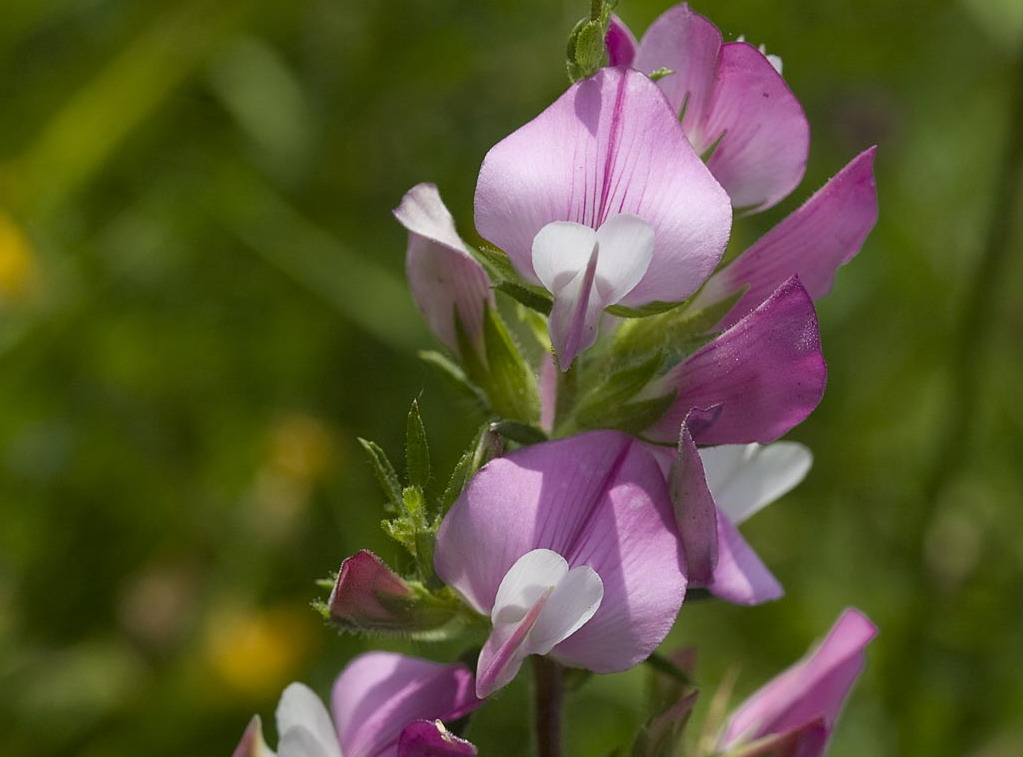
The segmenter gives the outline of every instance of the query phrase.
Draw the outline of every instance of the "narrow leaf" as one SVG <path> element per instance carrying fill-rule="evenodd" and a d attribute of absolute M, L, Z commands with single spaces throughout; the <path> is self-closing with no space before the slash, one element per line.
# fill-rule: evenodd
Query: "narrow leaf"
<path fill-rule="evenodd" d="M 684 304 L 685 301 L 668 302 L 664 301 L 655 301 L 638 307 L 632 308 L 622 305 L 611 305 L 604 310 L 610 314 L 618 317 L 631 319 L 640 318 L 644 318 L 668 312 Z"/>
<path fill-rule="evenodd" d="M 406 471 L 407 483 L 422 490 L 426 490 L 430 477 L 430 458 L 428 444 L 425 429 L 418 406 L 418 401 L 414 400 L 407 417 L 406 445 Z"/>
<path fill-rule="evenodd" d="M 487 366 L 486 390 L 493 408 L 500 416 L 529 423 L 538 418 L 539 400 L 535 377 L 523 359 L 511 336 L 495 310 L 488 307 L 484 316 L 484 331 Z"/>
<path fill-rule="evenodd" d="M 525 445 L 537 444 L 548 440 L 547 436 L 542 430 L 531 425 L 509 420 L 502 420 L 490 424 L 490 430 L 509 440 Z"/>
<path fill-rule="evenodd" d="M 494 288 L 497 290 L 507 294 L 521 304 L 544 315 L 549 315 L 553 306 L 553 300 L 546 291 L 538 287 L 525 285 L 510 281 L 503 281 Z"/>
<path fill-rule="evenodd" d="M 588 393 L 580 404 L 578 414 L 589 417 L 604 415 L 629 400 L 641 391 L 657 373 L 662 361 L 661 353 L 656 353 L 641 361 L 612 371 L 595 389 Z"/>
<path fill-rule="evenodd" d="M 396 509 L 402 509 L 402 488 L 397 473 L 381 447 L 374 442 L 359 437 L 359 442 L 366 454 L 379 484 L 386 495 L 389 505 Z"/>

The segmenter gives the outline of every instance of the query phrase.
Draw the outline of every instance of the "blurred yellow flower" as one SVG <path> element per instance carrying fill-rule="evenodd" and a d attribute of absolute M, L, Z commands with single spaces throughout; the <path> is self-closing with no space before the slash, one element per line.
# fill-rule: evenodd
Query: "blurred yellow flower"
<path fill-rule="evenodd" d="M 301 667 L 310 655 L 319 625 L 306 605 L 296 606 L 281 606 L 265 610 L 228 610 L 213 615 L 206 629 L 203 647 L 204 657 L 210 669 L 226 686 L 243 696 L 257 699 L 271 696 L 289 682 L 296 678 Z"/>
<path fill-rule="evenodd" d="M 32 288 L 38 274 L 37 261 L 30 242 L 19 225 L 7 214 L 0 209 L 0 302 L 22 300 Z"/>

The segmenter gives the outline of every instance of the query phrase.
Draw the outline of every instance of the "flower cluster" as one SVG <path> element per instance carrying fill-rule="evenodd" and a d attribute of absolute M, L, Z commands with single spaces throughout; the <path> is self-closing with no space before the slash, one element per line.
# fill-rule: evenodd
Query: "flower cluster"
<path fill-rule="evenodd" d="M 855 256 L 877 218 L 871 147 L 743 253 L 725 258 L 734 216 L 765 211 L 789 195 L 804 176 L 810 131 L 801 106 L 781 76 L 781 60 L 743 41 L 725 43 L 715 26 L 684 4 L 666 11 L 638 41 L 607 4 L 572 33 L 569 69 L 577 81 L 542 113 L 495 145 L 483 159 L 475 194 L 475 226 L 485 245 L 465 243 L 433 184 L 410 189 L 394 212 L 408 233 L 407 276 L 414 300 L 445 351 L 423 354 L 486 419 L 441 493 L 434 484 L 425 429 L 415 403 L 409 415 L 404 477 L 374 443 L 363 442 L 394 515 L 384 528 L 414 559 L 415 570 L 403 576 L 366 550 L 344 560 L 322 613 L 344 631 L 403 634 L 418 639 L 479 638 L 475 670 L 378 652 L 355 659 L 339 677 L 332 696 L 333 722 L 319 699 L 299 683 L 287 688 L 278 709 L 279 755 L 351 757 L 473 754 L 456 723 L 509 682 L 532 655 L 597 673 L 623 671 L 651 658 L 675 623 L 688 591 L 748 606 L 781 597 L 782 587 L 737 529 L 742 522 L 798 484 L 811 468 L 811 452 L 797 443 L 775 441 L 811 414 L 823 395 L 826 373 L 813 301 L 829 292 L 837 269 Z M 862 613 L 846 610 L 819 649 L 754 694 L 723 725 L 714 753 L 821 755 L 875 629 Z M 675 739 L 695 693 L 685 687 L 646 738 Z M 235 755 L 269 754 L 256 719 Z"/>

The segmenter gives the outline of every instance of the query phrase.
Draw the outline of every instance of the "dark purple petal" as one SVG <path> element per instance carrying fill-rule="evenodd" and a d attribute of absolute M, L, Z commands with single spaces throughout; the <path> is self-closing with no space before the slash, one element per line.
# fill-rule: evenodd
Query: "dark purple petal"
<path fill-rule="evenodd" d="M 611 18 L 605 38 L 605 47 L 607 51 L 610 66 L 631 66 L 635 57 L 637 43 L 633 34 L 624 23 L 614 14 Z"/>
<path fill-rule="evenodd" d="M 598 230 L 611 215 L 633 214 L 652 226 L 656 235 L 653 258 L 642 279 L 620 303 L 635 306 L 657 300 L 674 301 L 688 296 L 703 282 L 719 261 L 730 231 L 731 207 L 727 196 L 688 143 L 676 116 L 653 81 L 636 71 L 608 67 L 574 85 L 543 113 L 493 147 L 483 162 L 474 198 L 478 233 L 507 253 L 522 276 L 538 284 L 532 261 L 532 241 L 543 227 L 554 221 L 572 221 Z"/>
<path fill-rule="evenodd" d="M 603 600 L 593 617 L 569 638 L 555 646 L 551 654 L 566 663 L 600 672 L 624 670 L 648 656 L 670 630 L 683 598 L 686 584 L 682 556 L 664 476 L 646 447 L 630 436 L 615 431 L 597 431 L 520 449 L 487 464 L 478 472 L 444 519 L 438 534 L 435 563 L 439 575 L 481 613 L 490 615 L 501 581 L 518 559 L 534 549 L 550 549 L 563 556 L 571 567 L 590 566 L 603 582 Z"/>
<path fill-rule="evenodd" d="M 401 733 L 409 723 L 418 720 L 456 720 L 482 703 L 475 697 L 473 674 L 463 664 L 445 665 L 392 653 L 374 652 L 359 656 L 348 665 L 335 682 L 332 693 L 332 708 L 342 753 L 346 757 L 394 757 Z"/>
<path fill-rule="evenodd" d="M 816 316 L 811 298 L 795 277 L 787 281 L 754 311 L 668 372 L 662 379 L 658 391 L 675 388 L 678 392 L 675 402 L 666 414 L 645 433 L 653 441 L 672 442 L 683 419 L 692 408 L 721 406 L 717 421 L 693 437 L 697 443 L 708 445 L 774 441 L 808 416 L 821 400 L 826 382 L 826 367 L 821 350 Z"/>
<path fill-rule="evenodd" d="M 440 721 L 420 720 L 410 724 L 402 731 L 398 746 L 397 757 L 470 757 L 477 754 L 476 748 L 469 742 L 459 738 L 448 731 Z"/>
<path fill-rule="evenodd" d="M 866 646 L 876 635 L 877 629 L 865 615 L 852 607 L 844 611 L 823 642 L 806 657 L 778 676 L 751 696 L 732 716 L 727 725 L 719 746 L 722 750 L 772 734 L 782 734 L 804 727 L 809 723 L 822 722 L 827 734 L 832 731 L 849 692 L 864 667 Z M 823 753 L 826 739 L 822 739 L 817 750 L 809 752 L 799 751 L 800 757 L 820 757 Z"/>
<path fill-rule="evenodd" d="M 689 431 L 687 423 L 683 422 L 677 453 L 674 459 L 669 479 L 669 488 L 677 525 L 684 549 L 690 585 L 703 586 L 711 582 L 718 559 L 718 532 L 715 503 L 707 483 L 700 455 Z"/>
<path fill-rule="evenodd" d="M 709 280 L 699 296 L 700 303 L 711 304 L 744 287 L 749 287 L 723 321 L 722 326 L 730 326 L 749 312 L 787 278 L 796 274 L 812 298 L 816 300 L 830 292 L 837 269 L 857 254 L 877 219 L 878 211 L 873 165 L 876 148 L 870 148 L 855 158 L 798 209 L 758 240 L 755 244 Z"/>
<path fill-rule="evenodd" d="M 354 629 L 373 629 L 380 630 L 405 628 L 410 620 L 407 612 L 401 612 L 402 605 L 412 599 L 412 593 L 408 584 L 391 570 L 378 556 L 366 550 L 362 550 L 343 561 L 334 587 L 328 601 L 330 614 L 337 622 Z"/>

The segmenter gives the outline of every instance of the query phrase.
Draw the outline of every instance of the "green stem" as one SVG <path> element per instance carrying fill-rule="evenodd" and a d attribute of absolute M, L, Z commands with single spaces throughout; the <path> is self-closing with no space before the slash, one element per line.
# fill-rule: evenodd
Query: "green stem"
<path fill-rule="evenodd" d="M 561 668 L 555 660 L 542 656 L 533 656 L 535 712 L 536 716 L 537 757 L 562 757 L 562 712 L 564 693 Z"/>

